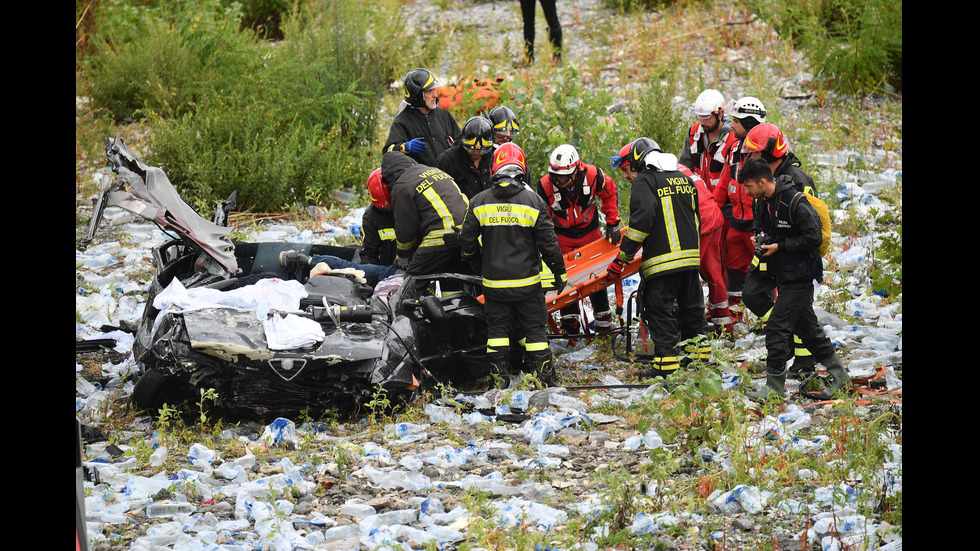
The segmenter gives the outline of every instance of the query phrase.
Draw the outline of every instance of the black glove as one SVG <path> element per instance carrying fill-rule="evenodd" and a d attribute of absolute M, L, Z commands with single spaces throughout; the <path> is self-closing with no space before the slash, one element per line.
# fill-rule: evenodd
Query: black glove
<path fill-rule="evenodd" d="M 565 274 L 555 274 L 554 281 L 554 290 L 556 294 L 560 294 L 566 288 L 567 282 L 561 277 Z"/>
<path fill-rule="evenodd" d="M 618 223 L 614 224 L 607 224 L 605 231 L 605 237 L 610 241 L 612 245 L 618 245 L 621 241 L 622 235 L 619 224 Z"/>
<path fill-rule="evenodd" d="M 397 267 L 402 270 L 407 270 L 410 264 L 411 259 L 407 257 L 397 256 L 396 261 Z"/>

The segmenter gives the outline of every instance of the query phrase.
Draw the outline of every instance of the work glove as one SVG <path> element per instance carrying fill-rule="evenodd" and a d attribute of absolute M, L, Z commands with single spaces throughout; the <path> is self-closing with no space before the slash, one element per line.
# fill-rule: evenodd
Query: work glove
<path fill-rule="evenodd" d="M 564 289 L 568 286 L 566 281 L 562 279 L 562 274 L 555 274 L 554 279 L 554 290 L 556 294 L 561 294 Z"/>
<path fill-rule="evenodd" d="M 621 258 L 617 256 L 607 267 L 607 273 L 609 277 L 614 278 L 619 278 L 621 275 L 625 266 L 624 262 Z"/>
<path fill-rule="evenodd" d="M 622 233 L 621 233 L 619 224 L 618 222 L 614 224 L 607 224 L 605 231 L 605 236 L 610 242 L 613 246 L 618 246 L 621 241 L 622 237 Z"/>
<path fill-rule="evenodd" d="M 612 169 L 613 168 L 618 168 L 620 164 L 622 161 L 622 156 L 618 155 L 615 155 L 610 157 L 610 161 Z"/>
<path fill-rule="evenodd" d="M 410 264 L 410 258 L 406 257 L 398 256 L 396 258 L 396 262 L 398 269 L 407 270 Z"/>
<path fill-rule="evenodd" d="M 420 153 L 426 149 L 426 145 L 424 137 L 417 137 L 405 142 L 401 145 L 401 151 L 404 153 Z"/>

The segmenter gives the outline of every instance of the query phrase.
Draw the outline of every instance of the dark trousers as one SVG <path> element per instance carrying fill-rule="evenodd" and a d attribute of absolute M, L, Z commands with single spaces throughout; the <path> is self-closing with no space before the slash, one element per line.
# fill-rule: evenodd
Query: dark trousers
<path fill-rule="evenodd" d="M 770 371 L 778 372 L 783 370 L 788 360 L 794 356 L 793 336 L 796 335 L 817 361 L 824 360 L 834 353 L 833 345 L 817 321 L 812 305 L 814 289 L 812 281 L 784 283 L 778 288 L 778 294 L 766 325 L 767 367 Z"/>
<path fill-rule="evenodd" d="M 562 45 L 562 29 L 558 18 L 555 0 L 540 0 L 548 27 L 550 41 L 557 55 L 560 56 Z M 536 0 L 521 0 L 521 4 L 526 52 L 526 58 L 532 62 L 534 58 L 534 50 L 535 30 L 534 25 Z"/>
<path fill-rule="evenodd" d="M 644 307 L 643 317 L 647 324 L 650 336 L 655 345 L 655 356 L 662 358 L 676 358 L 679 353 L 677 346 L 679 342 L 704 334 L 705 317 L 704 300 L 698 270 L 687 270 L 657 276 L 645 279 L 643 295 Z M 675 300 L 677 308 L 676 317 L 674 312 Z"/>
<path fill-rule="evenodd" d="M 547 329 L 547 320 L 548 314 L 543 291 L 538 285 L 538 292 L 526 300 L 516 301 L 505 301 L 495 300 L 491 297 L 486 297 L 485 308 L 487 328 L 488 352 L 491 362 L 499 365 L 507 365 L 511 347 L 510 336 L 521 336 L 521 344 L 531 359 L 534 369 L 544 368 L 551 361 L 551 352 L 548 346 Z"/>

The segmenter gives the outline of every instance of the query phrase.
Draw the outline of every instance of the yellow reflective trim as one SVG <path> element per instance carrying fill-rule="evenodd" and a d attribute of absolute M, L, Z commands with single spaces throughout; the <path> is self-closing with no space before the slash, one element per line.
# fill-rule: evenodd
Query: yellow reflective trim
<path fill-rule="evenodd" d="M 765 322 L 768 320 L 774 308 L 770 308 L 770 310 L 766 312 L 763 316 L 760 317 L 760 321 Z"/>
<path fill-rule="evenodd" d="M 384 229 L 378 229 L 378 233 L 381 240 L 391 240 L 395 239 L 395 233 L 393 228 L 388 228 Z"/>
<path fill-rule="evenodd" d="M 627 226 L 624 237 L 636 242 L 641 243 L 644 241 L 649 234 L 644 232 L 639 231 L 634 228 Z"/>
<path fill-rule="evenodd" d="M 419 240 L 417 239 L 410 242 L 406 243 L 401 242 L 396 240 L 396 248 L 399 250 L 410 250 L 418 244 Z"/>
<path fill-rule="evenodd" d="M 526 351 L 531 352 L 537 351 L 544 350 L 548 348 L 548 342 L 538 342 L 536 343 L 525 343 L 524 347 Z"/>
<path fill-rule="evenodd" d="M 496 346 L 502 347 L 509 346 L 509 338 L 505 337 L 503 338 L 494 338 L 488 339 L 487 344 L 488 348 Z"/>
<path fill-rule="evenodd" d="M 535 274 L 535 275 L 527 278 L 511 280 L 490 280 L 486 278 L 483 278 L 483 283 L 484 287 L 496 289 L 511 288 L 522 287 L 532 285 L 538 285 L 541 281 L 540 274 Z"/>
<path fill-rule="evenodd" d="M 641 268 L 644 277 L 654 274 L 676 269 L 688 267 L 700 267 L 700 256 L 698 250 L 686 250 L 659 255 L 643 261 Z"/>
<path fill-rule="evenodd" d="M 676 223 L 676 218 L 673 211 L 673 202 L 670 195 L 661 198 L 663 219 L 665 226 L 669 249 L 671 251 L 678 251 L 680 248 L 680 240 L 677 232 Z"/>
<path fill-rule="evenodd" d="M 483 226 L 510 226 L 533 227 L 540 213 L 538 210 L 528 206 L 505 203 L 490 203 L 492 204 L 482 205 L 472 210 L 478 221 Z"/>

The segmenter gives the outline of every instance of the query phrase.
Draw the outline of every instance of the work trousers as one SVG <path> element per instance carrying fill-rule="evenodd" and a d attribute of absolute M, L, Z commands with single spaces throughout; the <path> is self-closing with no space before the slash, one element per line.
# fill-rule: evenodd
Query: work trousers
<path fill-rule="evenodd" d="M 772 372 L 781 372 L 789 359 L 794 356 L 794 335 L 796 335 L 817 361 L 824 360 L 834 353 L 833 345 L 817 321 L 813 308 L 814 287 L 812 281 L 783 283 L 780 287 L 766 325 L 767 369 Z"/>
<path fill-rule="evenodd" d="M 654 343 L 655 356 L 664 359 L 663 364 L 676 363 L 679 356 L 678 342 L 704 334 L 705 314 L 702 290 L 697 270 L 685 270 L 656 276 L 645 279 L 643 293 L 644 308 L 643 317 L 648 327 L 650 338 Z M 677 309 L 674 314 L 675 300 Z"/>

